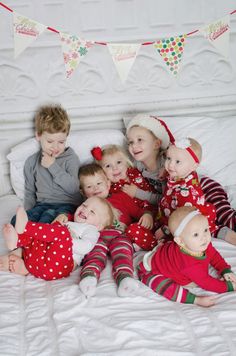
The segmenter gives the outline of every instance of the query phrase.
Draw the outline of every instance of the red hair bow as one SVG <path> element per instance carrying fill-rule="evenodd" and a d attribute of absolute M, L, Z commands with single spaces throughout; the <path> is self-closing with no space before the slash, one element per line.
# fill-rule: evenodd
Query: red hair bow
<path fill-rule="evenodd" d="M 99 147 L 94 147 L 91 151 L 92 156 L 98 161 L 102 160 L 102 149 Z"/>

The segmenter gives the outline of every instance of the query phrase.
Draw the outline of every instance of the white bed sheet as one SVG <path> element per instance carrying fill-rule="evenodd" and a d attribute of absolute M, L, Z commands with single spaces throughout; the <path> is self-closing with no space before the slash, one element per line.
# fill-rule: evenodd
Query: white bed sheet
<path fill-rule="evenodd" d="M 24 277 L 0 271 L 0 356 L 21 355 L 33 356 L 38 355 L 47 356 L 78 356 L 82 355 L 96 356 L 101 355 L 106 356 L 115 355 L 124 356 L 155 355 L 159 356 L 184 355 L 204 355 L 231 356 L 236 354 L 236 293 L 227 293 L 218 296 L 217 305 L 207 309 L 192 305 L 185 305 L 171 302 L 157 295 L 141 283 L 137 295 L 127 298 L 118 297 L 116 293 L 116 287 L 111 277 L 111 267 L 109 262 L 98 285 L 96 296 L 88 299 L 83 296 L 78 287 L 78 270 L 74 271 L 70 277 L 62 280 L 47 282 L 30 276 Z M 2 213 L 0 223 L 7 222 L 20 201 L 14 196 L 0 198 L 0 205 Z M 236 272 L 236 247 L 215 239 L 214 244 Z M 5 251 L 4 247 L 1 241 L 1 254 Z M 199 288 L 194 291 L 199 292 Z"/>

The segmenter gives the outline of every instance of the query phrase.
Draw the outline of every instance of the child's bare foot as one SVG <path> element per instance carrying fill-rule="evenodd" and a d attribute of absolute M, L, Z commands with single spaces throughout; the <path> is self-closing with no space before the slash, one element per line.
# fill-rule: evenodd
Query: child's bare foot
<path fill-rule="evenodd" d="M 18 235 L 13 225 L 9 224 L 4 224 L 2 232 L 3 232 L 3 236 L 7 247 L 9 250 L 12 250 L 16 248 L 17 247 Z"/>
<path fill-rule="evenodd" d="M 9 271 L 9 255 L 3 255 L 1 256 L 0 257 L 0 271 Z"/>
<path fill-rule="evenodd" d="M 26 225 L 28 221 L 28 217 L 26 212 L 24 208 L 21 206 L 19 207 L 18 208 L 16 214 L 16 221 L 15 228 L 18 234 L 22 234 L 24 232 L 25 228 Z"/>
<path fill-rule="evenodd" d="M 209 307 L 215 305 L 215 304 L 217 297 L 215 296 L 197 296 L 195 299 L 194 304 L 205 307 Z"/>
<path fill-rule="evenodd" d="M 9 255 L 9 271 L 13 273 L 25 276 L 26 275 L 29 273 L 25 266 L 24 261 L 21 257 L 17 256 L 12 254 L 13 255 Z"/>

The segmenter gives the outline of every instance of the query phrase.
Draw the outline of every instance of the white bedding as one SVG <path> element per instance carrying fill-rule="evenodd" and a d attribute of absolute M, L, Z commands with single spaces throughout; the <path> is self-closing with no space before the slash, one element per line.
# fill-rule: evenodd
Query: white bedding
<path fill-rule="evenodd" d="M 116 287 L 111 276 L 111 266 L 108 264 L 98 285 L 96 296 L 88 299 L 83 296 L 78 287 L 78 270 L 74 271 L 70 277 L 62 280 L 48 282 L 37 279 L 32 276 L 23 277 L 6 272 L 0 272 L 0 356 L 18 355 L 33 356 L 38 355 L 49 356 L 76 356 L 85 355 L 96 356 L 101 355 L 105 356 L 116 355 L 123 356 L 130 355 L 134 356 L 153 355 L 161 356 L 182 355 L 206 355 L 229 356 L 236 355 L 236 293 L 226 293 L 218 296 L 216 305 L 207 309 L 192 305 L 185 305 L 171 302 L 156 294 L 140 283 L 140 287 L 135 296 L 124 298 L 118 297 L 116 293 Z M 15 195 L 0 197 L 0 225 L 9 220 L 20 201 Z M 221 241 L 214 239 L 213 243 L 231 265 L 236 274 L 236 247 Z M 228 156 L 227 167 L 222 166 L 222 161 L 215 161 L 214 168 L 220 163 L 221 169 L 215 170 L 231 176 L 234 170 L 229 170 L 230 163 Z M 236 186 L 229 181 L 231 198 L 236 202 Z M 0 243 L 0 254 L 6 251 L 1 238 Z M 135 257 L 136 264 L 141 254 Z M 202 135 L 195 130 L 196 135 Z M 211 132 L 209 139 L 213 136 Z"/>

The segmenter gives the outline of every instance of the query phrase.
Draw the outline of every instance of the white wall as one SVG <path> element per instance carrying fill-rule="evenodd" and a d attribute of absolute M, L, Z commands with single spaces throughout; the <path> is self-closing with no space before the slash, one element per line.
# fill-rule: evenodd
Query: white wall
<path fill-rule="evenodd" d="M 67 109 L 71 117 L 73 130 L 89 128 L 122 127 L 122 116 L 142 111 L 153 112 L 163 117 L 167 116 L 207 114 L 220 116 L 236 114 L 236 14 L 231 16 L 230 52 L 229 62 L 221 55 L 198 33 L 188 38 L 186 44 L 180 72 L 177 78 L 171 75 L 159 54 L 151 46 L 142 46 L 128 79 L 124 86 L 118 77 L 113 63 L 106 46 L 96 45 L 86 56 L 70 79 L 66 79 L 60 44 L 59 36 L 48 30 L 18 57 L 14 59 L 13 43 L 12 14 L 0 6 L 0 128 L 1 150 L 0 154 L 1 174 L 1 194 L 7 193 L 10 187 L 7 179 L 9 168 L 5 157 L 11 146 L 33 134 L 33 117 L 35 109 L 42 103 L 59 102 Z M 208 0 L 181 0 L 177 1 L 145 0 L 21 0 L 14 1 L 6 0 L 6 4 L 17 12 L 44 24 L 91 40 L 110 42 L 145 42 L 190 32 L 228 14 L 236 8 L 236 1 Z"/>

